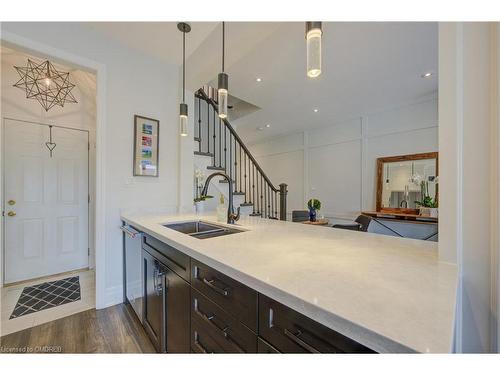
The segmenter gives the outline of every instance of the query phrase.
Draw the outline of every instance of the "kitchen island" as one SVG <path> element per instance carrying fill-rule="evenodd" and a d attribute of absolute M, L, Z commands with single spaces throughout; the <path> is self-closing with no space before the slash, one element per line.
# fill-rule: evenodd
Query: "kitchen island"
<path fill-rule="evenodd" d="M 452 352 L 457 280 L 457 266 L 438 261 L 437 243 L 358 232 L 245 216 L 235 226 L 242 232 L 219 237 L 201 239 L 167 228 L 163 224 L 199 220 L 225 225 L 216 221 L 215 216 L 177 215 L 150 215 L 122 214 L 122 221 L 186 255 L 195 261 L 202 263 L 261 294 L 374 351 L 381 353 L 409 352 L 442 353 Z"/>

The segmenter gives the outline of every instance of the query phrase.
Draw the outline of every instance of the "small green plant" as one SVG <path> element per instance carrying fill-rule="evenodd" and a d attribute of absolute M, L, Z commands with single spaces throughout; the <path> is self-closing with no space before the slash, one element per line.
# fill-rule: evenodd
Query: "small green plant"
<path fill-rule="evenodd" d="M 422 200 L 420 201 L 415 201 L 416 204 L 421 206 L 424 207 L 432 208 L 436 208 L 438 207 L 438 203 L 435 198 L 430 197 L 429 195 L 429 191 L 428 182 L 424 181 L 423 180 L 420 184 L 421 188 L 421 194 Z"/>
<path fill-rule="evenodd" d="M 309 209 L 320 210 L 321 208 L 321 203 L 318 199 L 312 198 L 307 203 L 307 205 Z"/>
<path fill-rule="evenodd" d="M 213 198 L 213 196 L 209 195 L 202 195 L 202 196 L 195 198 L 194 201 L 195 203 L 204 201 L 208 199 Z"/>

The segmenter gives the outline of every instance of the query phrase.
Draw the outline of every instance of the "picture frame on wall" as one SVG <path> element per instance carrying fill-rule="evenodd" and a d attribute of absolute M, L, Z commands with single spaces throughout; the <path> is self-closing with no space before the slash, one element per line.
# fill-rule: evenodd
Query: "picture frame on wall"
<path fill-rule="evenodd" d="M 159 168 L 158 164 L 159 160 L 159 120 L 154 119 L 138 115 L 134 115 L 134 153 L 133 176 L 158 177 L 159 173 Z"/>

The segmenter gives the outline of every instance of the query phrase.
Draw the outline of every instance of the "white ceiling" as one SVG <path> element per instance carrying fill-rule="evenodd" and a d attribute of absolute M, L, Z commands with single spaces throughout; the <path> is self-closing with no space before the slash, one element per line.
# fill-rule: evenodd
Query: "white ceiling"
<path fill-rule="evenodd" d="M 314 127 L 328 126 L 358 116 L 405 105 L 437 91 L 438 47 L 438 23 L 323 23 L 323 44 L 322 75 L 316 79 L 306 78 L 306 50 L 303 23 L 283 23 L 266 39 L 238 61 L 228 68 L 230 93 L 261 108 L 261 110 L 234 122 L 240 135 L 248 142 Z M 421 78 L 421 74 L 430 70 L 434 75 L 427 79 Z M 256 129 L 271 123 L 271 128 L 261 131 Z M 263 82 L 256 82 L 256 77 L 261 77 Z M 319 109 L 318 113 L 313 112 L 314 107 Z"/>
<path fill-rule="evenodd" d="M 321 76 L 316 79 L 308 79 L 305 72 L 306 52 L 303 22 L 232 22 L 226 24 L 226 70 L 229 75 L 229 93 L 263 109 L 232 122 L 244 140 L 254 142 L 262 139 L 309 128 L 327 126 L 355 117 L 404 105 L 437 91 L 438 47 L 438 23 L 392 23 L 388 22 L 368 23 L 323 22 L 323 67 Z M 120 43 L 169 63 L 181 64 L 181 33 L 177 30 L 175 22 L 142 22 L 130 23 L 122 22 L 108 23 L 87 23 L 89 27 Z M 191 22 L 192 30 L 187 39 L 187 88 L 194 89 L 213 80 L 220 70 L 221 57 L 220 22 Z M 434 74 L 430 79 L 422 79 L 421 74 L 431 70 Z M 271 128 L 261 131 L 256 129 L 271 123 Z M 254 80 L 259 76 L 264 80 L 258 83 Z M 313 108 L 319 108 L 319 112 L 314 113 Z"/>
<path fill-rule="evenodd" d="M 89 27 L 111 39 L 130 48 L 140 51 L 148 55 L 153 56 L 169 63 L 178 64 L 182 64 L 182 34 L 177 28 L 177 22 L 90 22 L 83 24 Z M 189 57 L 210 34 L 220 22 L 199 22 L 193 23 L 189 22 L 193 28 L 186 36 L 186 58 Z"/>

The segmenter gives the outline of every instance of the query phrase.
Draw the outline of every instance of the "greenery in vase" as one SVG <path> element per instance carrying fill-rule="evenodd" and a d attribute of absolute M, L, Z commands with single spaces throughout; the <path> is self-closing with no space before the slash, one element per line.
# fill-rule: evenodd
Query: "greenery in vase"
<path fill-rule="evenodd" d="M 307 203 L 307 205 L 309 209 L 320 210 L 321 208 L 321 203 L 318 199 L 312 198 Z"/>
<path fill-rule="evenodd" d="M 194 199 L 195 204 L 196 203 L 205 201 L 207 199 L 213 198 L 213 196 L 209 195 L 201 195 L 201 196 Z"/>
<path fill-rule="evenodd" d="M 429 189 L 428 182 L 423 180 L 420 184 L 421 188 L 421 194 L 422 200 L 420 201 L 415 201 L 416 204 L 422 207 L 432 208 L 436 208 L 438 207 L 438 203 L 435 198 L 430 197 L 429 194 Z"/>

